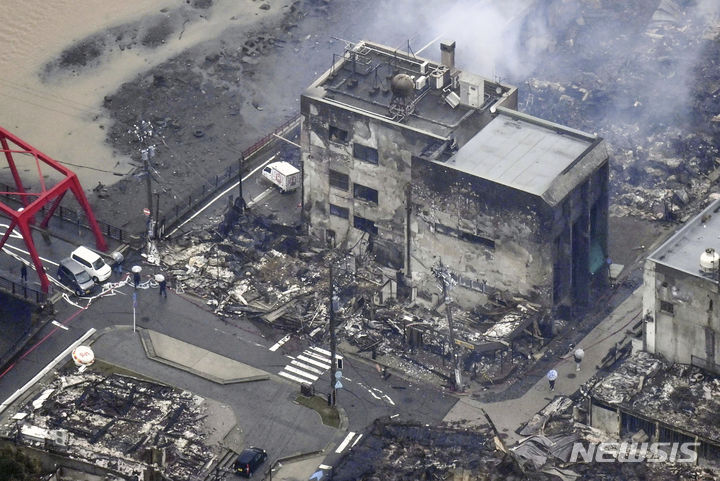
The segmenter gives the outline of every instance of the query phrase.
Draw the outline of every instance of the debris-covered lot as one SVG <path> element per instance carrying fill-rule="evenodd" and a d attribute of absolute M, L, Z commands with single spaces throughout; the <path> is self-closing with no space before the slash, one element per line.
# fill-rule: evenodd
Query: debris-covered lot
<path fill-rule="evenodd" d="M 93 369 L 80 374 L 75 366 L 61 370 L 45 387 L 41 393 L 19 409 L 12 423 L 2 427 L 4 436 L 15 439 L 24 444 L 44 448 L 106 469 L 121 476 L 139 476 L 155 462 L 161 474 L 171 479 L 190 479 L 216 454 L 217 446 L 211 446 L 212 429 L 208 426 L 214 414 L 204 399 L 186 391 L 120 374 L 104 374 Z"/>

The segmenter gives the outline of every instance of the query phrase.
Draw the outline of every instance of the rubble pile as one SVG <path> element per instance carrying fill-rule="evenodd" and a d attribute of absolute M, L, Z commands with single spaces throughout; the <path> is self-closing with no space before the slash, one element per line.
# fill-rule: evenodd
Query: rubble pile
<path fill-rule="evenodd" d="M 167 244 L 162 247 L 162 261 L 176 286 L 206 299 L 209 305 L 215 306 L 216 314 L 227 318 L 240 316 L 265 322 L 275 327 L 309 334 L 319 327 L 326 327 L 329 289 L 328 271 L 329 259 L 336 254 L 327 249 L 315 247 L 291 229 L 273 224 L 271 220 L 251 213 L 244 213 L 231 223 L 232 227 L 224 236 L 208 233 L 186 236 L 174 244 Z M 345 310 L 354 311 L 364 298 L 371 298 L 376 288 L 381 285 L 382 273 L 370 265 L 362 267 L 362 272 L 355 272 L 355 263 L 349 260 L 343 268 L 336 269 L 335 282 L 338 299 L 336 310 L 341 317 Z"/>
<path fill-rule="evenodd" d="M 457 479 L 517 480 L 523 479 L 502 454 L 495 451 L 492 432 L 488 427 L 471 430 L 456 428 L 447 425 L 433 426 L 411 423 L 398 423 L 376 420 L 371 429 L 334 468 L 333 479 L 338 481 L 363 480 L 372 481 L 379 480 L 383 481 L 453 479 L 453 473 L 462 473 L 471 476 Z"/>
<path fill-rule="evenodd" d="M 195 294 L 213 306 L 216 314 L 227 319 L 240 318 L 262 322 L 273 327 L 311 336 L 315 342 L 328 341 L 329 264 L 334 263 L 335 317 L 339 342 L 345 340 L 359 353 L 391 356 L 398 369 L 422 379 L 427 373 L 448 380 L 453 379 L 448 321 L 444 306 L 433 307 L 418 300 L 412 303 L 400 279 L 376 265 L 362 245 L 350 254 L 316 246 L 289 227 L 274 224 L 273 220 L 250 212 L 239 213 L 237 206 L 230 206 L 215 232 L 207 230 L 183 236 L 174 243 L 163 243 L 161 257 L 165 269 L 177 289 Z M 489 383 L 508 375 L 512 369 L 522 368 L 532 351 L 533 337 L 527 330 L 531 324 L 537 329 L 538 306 L 528 303 L 502 299 L 494 303 L 493 311 L 464 312 L 453 307 L 455 338 L 464 361 L 463 366 L 470 378 Z"/>
<path fill-rule="evenodd" d="M 670 365 L 646 352 L 639 352 L 627 359 L 620 367 L 591 390 L 594 397 L 610 405 L 622 405 L 625 409 L 651 419 L 661 417 L 664 423 L 679 427 L 720 443 L 720 378 L 708 374 L 697 367 L 683 364 L 674 364 Z"/>
<path fill-rule="evenodd" d="M 90 370 L 80 373 L 74 367 L 63 370 L 48 384 L 42 393 L 20 409 L 13 419 L 19 419 L 18 424 L 5 426 L 5 436 L 12 437 L 30 445 L 38 445 L 128 477 L 138 476 L 153 463 L 157 463 L 161 472 L 166 478 L 180 480 L 191 479 L 215 453 L 205 443 L 206 436 L 203 420 L 207 417 L 204 399 L 186 391 L 180 391 L 170 387 L 118 374 L 105 375 Z"/>
<path fill-rule="evenodd" d="M 611 158 L 611 213 L 658 220 L 682 220 L 697 207 L 692 205 L 716 190 L 713 186 L 720 175 L 720 67 L 720 19 L 704 12 L 696 3 L 677 0 L 664 0 L 649 2 L 577 2 L 571 7 L 565 2 L 548 2 L 546 15 L 550 18 L 569 18 L 571 28 L 554 30 L 553 62 L 540 62 L 541 68 L 525 84 L 524 110 L 538 116 L 596 133 L 608 141 Z"/>

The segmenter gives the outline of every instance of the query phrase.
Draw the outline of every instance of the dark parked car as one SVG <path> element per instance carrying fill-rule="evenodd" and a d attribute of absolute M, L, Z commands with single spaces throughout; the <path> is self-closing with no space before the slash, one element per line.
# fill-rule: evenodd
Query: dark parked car
<path fill-rule="evenodd" d="M 83 267 L 73 259 L 67 258 L 60 261 L 57 274 L 58 281 L 72 290 L 78 297 L 93 291 L 95 284 Z"/>
<path fill-rule="evenodd" d="M 255 447 L 251 447 L 244 450 L 238 457 L 234 464 L 234 470 L 240 475 L 249 478 L 257 471 L 259 467 L 267 458 L 267 454 L 265 450 Z"/>

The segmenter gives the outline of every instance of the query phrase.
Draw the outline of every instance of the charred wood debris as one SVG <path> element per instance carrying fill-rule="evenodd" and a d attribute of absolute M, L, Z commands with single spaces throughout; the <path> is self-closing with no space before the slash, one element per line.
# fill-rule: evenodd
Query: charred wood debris
<path fill-rule="evenodd" d="M 355 353 L 374 359 L 382 357 L 392 360 L 392 366 L 420 379 L 451 383 L 452 377 L 451 354 L 445 305 L 418 298 L 411 302 L 409 290 L 395 271 L 378 265 L 363 241 L 350 252 L 320 246 L 290 227 L 276 223 L 273 219 L 242 210 L 235 202 L 221 218 L 211 219 L 219 227 L 191 232 L 160 246 L 163 267 L 178 290 L 200 297 L 217 315 L 231 324 L 241 320 L 257 322 L 306 337 L 317 343 L 328 341 L 329 265 L 334 264 L 335 307 L 338 342 Z M 499 292 L 491 300 L 489 308 L 464 311 L 452 304 L 457 343 L 463 348 L 465 370 L 469 377 L 483 384 L 499 383 L 511 373 L 525 369 L 531 356 L 551 336 L 543 337 L 543 311 L 539 305 Z"/>
<path fill-rule="evenodd" d="M 213 429 L 206 422 L 210 412 L 204 399 L 189 392 L 117 373 L 105 374 L 91 370 L 81 373 L 73 366 L 63 369 L 44 386 L 44 390 L 20 408 L 12 418 L 13 422 L 2 426 L 2 436 L 23 444 L 66 456 L 106 469 L 118 479 L 142 479 L 143 471 L 154 471 L 157 479 L 193 480 L 210 458 L 217 455 L 210 439 Z"/>
<path fill-rule="evenodd" d="M 546 17 L 568 19 L 569 28 L 553 30 L 552 59 L 537 70 L 532 78 L 522 79 L 520 109 L 541 117 L 595 133 L 607 140 L 610 158 L 611 215 L 629 215 L 649 220 L 684 221 L 697 211 L 697 204 L 720 195 L 717 185 L 720 167 L 720 19 L 704 13 L 698 3 L 679 0 L 643 1 L 635 2 L 548 2 Z M 611 25 L 625 26 L 616 31 Z"/>

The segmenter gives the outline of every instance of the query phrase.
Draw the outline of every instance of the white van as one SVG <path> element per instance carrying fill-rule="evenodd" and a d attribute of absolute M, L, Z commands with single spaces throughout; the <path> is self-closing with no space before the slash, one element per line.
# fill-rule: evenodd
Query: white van
<path fill-rule="evenodd" d="M 262 175 L 278 187 L 282 193 L 290 192 L 297 189 L 299 187 L 301 180 L 301 174 L 298 169 L 288 162 L 284 161 L 280 161 L 269 164 L 262 170 Z"/>
<path fill-rule="evenodd" d="M 101 257 L 98 254 L 83 246 L 80 246 L 71 253 L 71 258 L 80 264 L 93 280 L 97 283 L 103 282 L 109 278 L 111 274 L 111 267 L 105 263 Z"/>

